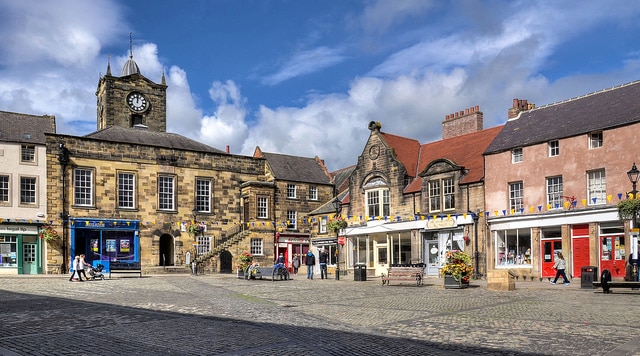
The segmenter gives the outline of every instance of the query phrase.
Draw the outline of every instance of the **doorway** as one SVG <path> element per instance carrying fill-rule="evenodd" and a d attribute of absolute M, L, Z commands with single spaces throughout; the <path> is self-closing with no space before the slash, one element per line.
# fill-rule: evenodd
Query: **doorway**
<path fill-rule="evenodd" d="M 624 236 L 606 236 L 604 237 L 600 237 L 600 272 L 607 268 L 611 273 L 612 277 L 625 277 L 625 270 L 625 241 Z"/>
<path fill-rule="evenodd" d="M 374 251 L 375 271 L 375 275 L 381 275 L 382 273 L 387 274 L 388 272 L 388 244 L 386 243 L 382 244 L 374 242 Z"/>
<path fill-rule="evenodd" d="M 551 278 L 555 277 L 556 273 L 553 267 L 557 253 L 562 251 L 562 239 L 551 239 L 547 240 L 543 240 L 541 243 L 542 258 L 541 259 L 541 277 L 546 278 Z"/>
<path fill-rule="evenodd" d="M 175 255 L 174 244 L 174 239 L 172 235 L 166 234 L 160 235 L 159 250 L 159 259 L 158 266 L 174 266 L 175 264 L 174 253 Z"/>
<path fill-rule="evenodd" d="M 220 273 L 232 273 L 232 255 L 228 250 L 224 250 L 219 254 L 220 260 Z"/>
<path fill-rule="evenodd" d="M 22 257 L 23 255 L 22 264 L 22 274 L 38 274 L 36 251 L 37 251 L 37 245 L 34 243 L 23 243 L 23 250 Z"/>
<path fill-rule="evenodd" d="M 427 263 L 427 276 L 439 276 L 439 245 L 437 240 L 430 240 L 426 242 L 426 251 L 424 255 L 428 256 Z"/>

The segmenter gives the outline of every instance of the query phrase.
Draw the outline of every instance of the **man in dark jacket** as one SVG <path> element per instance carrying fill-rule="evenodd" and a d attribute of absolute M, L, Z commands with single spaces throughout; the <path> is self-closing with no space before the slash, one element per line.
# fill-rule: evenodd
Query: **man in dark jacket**
<path fill-rule="evenodd" d="M 315 257 L 311 251 L 309 251 L 306 257 L 306 261 L 305 263 L 307 267 L 307 279 L 313 279 L 313 270 L 316 263 L 315 258 Z"/>
<path fill-rule="evenodd" d="M 322 249 L 320 253 L 319 260 L 321 276 L 321 280 L 327 278 L 328 280 L 327 273 L 328 253 L 327 254 L 326 250 Z"/>

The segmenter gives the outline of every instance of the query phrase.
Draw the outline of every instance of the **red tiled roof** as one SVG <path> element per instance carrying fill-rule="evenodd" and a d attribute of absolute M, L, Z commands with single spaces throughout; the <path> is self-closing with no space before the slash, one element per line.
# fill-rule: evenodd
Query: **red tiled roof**
<path fill-rule="evenodd" d="M 436 160 L 442 159 L 446 159 L 468 170 L 468 174 L 461 179 L 460 184 L 466 184 L 481 181 L 484 177 L 484 162 L 483 153 L 505 125 L 501 125 L 495 127 L 472 133 L 430 143 L 425 144 L 420 147 L 420 153 L 418 167 L 418 173 L 421 173 L 431 163 Z M 405 189 L 405 193 L 419 192 L 421 190 L 422 180 L 419 176 Z"/>
<path fill-rule="evenodd" d="M 382 136 L 390 148 L 394 149 L 397 158 L 405 167 L 409 176 L 416 177 L 418 172 L 417 169 L 418 155 L 420 151 L 420 145 L 419 141 L 391 134 L 381 132 Z"/>

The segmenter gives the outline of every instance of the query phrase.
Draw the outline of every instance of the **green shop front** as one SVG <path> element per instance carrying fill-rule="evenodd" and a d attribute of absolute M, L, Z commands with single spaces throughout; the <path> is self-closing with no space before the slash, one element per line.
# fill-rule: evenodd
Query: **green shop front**
<path fill-rule="evenodd" d="M 96 266 L 100 264 L 104 266 L 104 272 L 110 272 L 110 262 L 140 262 L 139 220 L 99 219 L 71 218 L 70 221 L 70 258 L 73 259 L 76 255 L 85 254 L 87 263 Z"/>

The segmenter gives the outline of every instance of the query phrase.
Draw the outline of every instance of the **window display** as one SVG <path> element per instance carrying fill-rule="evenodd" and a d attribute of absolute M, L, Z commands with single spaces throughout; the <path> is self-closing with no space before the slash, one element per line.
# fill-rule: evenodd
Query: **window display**
<path fill-rule="evenodd" d="M 495 231 L 496 245 L 496 266 L 514 266 L 525 265 L 529 267 L 531 264 L 531 233 L 530 229 L 516 229 L 512 230 Z"/>
<path fill-rule="evenodd" d="M 13 236 L 0 236 L 0 267 L 17 267 L 17 237 Z"/>

